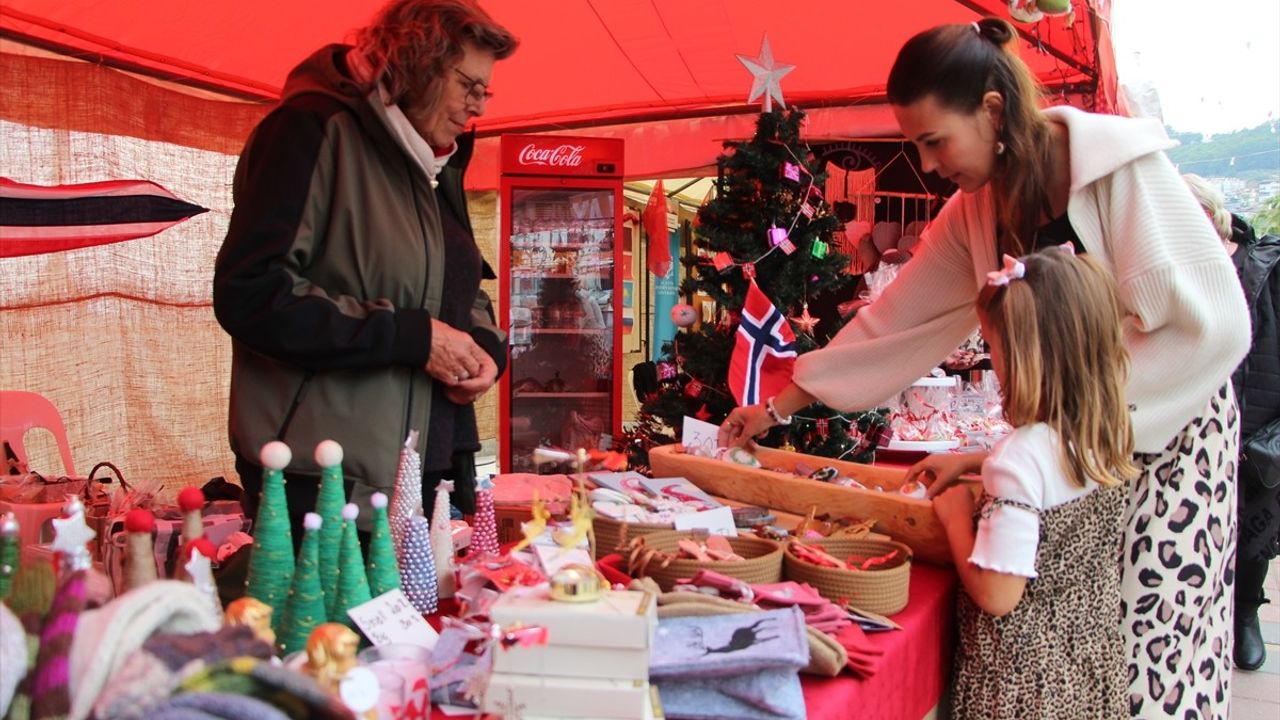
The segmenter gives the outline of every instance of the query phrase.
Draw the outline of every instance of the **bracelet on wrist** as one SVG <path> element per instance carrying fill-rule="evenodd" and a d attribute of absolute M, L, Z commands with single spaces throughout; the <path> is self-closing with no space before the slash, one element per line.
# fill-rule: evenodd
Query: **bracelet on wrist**
<path fill-rule="evenodd" d="M 790 425 L 792 421 L 792 416 L 782 416 L 775 407 L 774 403 L 775 397 L 769 397 L 765 403 L 765 409 L 770 417 L 776 425 Z"/>

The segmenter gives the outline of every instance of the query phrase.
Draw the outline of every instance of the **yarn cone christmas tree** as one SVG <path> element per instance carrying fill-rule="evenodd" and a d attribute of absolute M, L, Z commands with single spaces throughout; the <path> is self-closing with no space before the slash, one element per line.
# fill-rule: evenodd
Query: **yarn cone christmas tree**
<path fill-rule="evenodd" d="M 158 573 L 154 549 L 154 535 L 156 528 L 154 516 L 151 511 L 139 507 L 127 513 L 124 520 L 126 535 L 124 587 L 126 591 L 134 589 L 157 579 Z"/>
<path fill-rule="evenodd" d="M 364 560 L 357 535 L 356 520 L 359 508 L 352 502 L 343 507 L 342 545 L 340 551 L 340 572 L 337 585 L 335 608 L 337 613 L 329 618 L 329 622 L 339 622 L 355 629 L 354 623 L 347 614 L 347 610 L 370 600 L 371 596 Z"/>
<path fill-rule="evenodd" d="M 419 434 L 417 430 L 411 430 L 401 450 L 389 516 L 391 534 L 397 558 L 401 557 L 408 524 L 411 518 L 424 513 L 422 493 L 422 482 L 421 459 L 416 447 Z"/>
<path fill-rule="evenodd" d="M 387 510 L 388 500 L 384 493 L 374 493 L 371 497 L 370 502 L 373 509 L 373 526 L 370 541 L 366 572 L 371 595 L 375 597 L 391 590 L 401 587 L 402 581 L 390 529 Z"/>
<path fill-rule="evenodd" d="M 820 296 L 847 290 L 849 259 L 833 249 L 833 234 L 852 216 L 839 217 L 823 197 L 826 175 L 823 162 L 817 159 L 800 137 L 804 112 L 794 109 L 761 113 L 753 139 L 729 144 L 719 158 L 715 197 L 702 205 L 694 225 L 694 252 L 683 260 L 689 271 L 679 290 L 684 297 L 704 293 L 715 301 L 720 322 L 702 324 L 699 331 L 686 327 L 661 348 L 665 359 L 658 363 L 658 389 L 642 399 L 635 430 L 624 435 L 633 468 L 647 468 L 649 448 L 674 442 L 685 415 L 719 424 L 737 404 L 727 382 L 747 292 L 752 279 L 793 326 L 796 352 L 802 354 L 820 346 L 842 321 L 837 317 L 828 317 L 830 327 L 818 332 L 808 306 Z M 863 462 L 869 461 L 876 436 L 885 425 L 884 412 L 839 413 L 820 404 L 799 411 L 792 425 L 775 427 L 760 442 L 771 447 L 790 446 L 802 452 Z"/>
<path fill-rule="evenodd" d="M 282 655 L 304 649 L 308 638 L 314 627 L 326 621 L 327 616 L 319 571 L 319 547 L 322 519 L 317 513 L 307 513 L 304 519 L 304 537 L 296 560 L 296 571 L 292 577 L 292 584 L 284 609 L 280 628 L 277 632 L 281 645 Z"/>
<path fill-rule="evenodd" d="M 456 590 L 456 581 L 454 571 L 454 549 L 450 521 L 450 494 L 454 488 L 454 482 L 446 480 L 442 480 L 437 483 L 433 510 L 430 526 L 430 543 L 435 563 L 435 568 L 438 578 L 440 599 L 448 599 L 454 597 Z"/>
<path fill-rule="evenodd" d="M 425 517 L 419 515 L 409 519 L 401 561 L 403 588 L 405 594 L 418 612 L 425 615 L 434 613 L 438 610 L 439 590 L 437 573 L 429 537 L 429 523 Z"/>
<path fill-rule="evenodd" d="M 482 478 L 477 481 L 476 492 L 476 510 L 473 520 L 473 534 L 471 544 L 471 554 L 478 557 L 487 554 L 497 555 L 499 551 L 495 510 L 492 492 L 494 484 L 491 478 Z"/>
<path fill-rule="evenodd" d="M 343 448 L 334 440 L 324 440 L 317 445 L 315 451 L 315 462 L 323 469 L 316 509 L 323 521 L 320 537 L 319 556 L 320 580 L 323 591 L 327 617 L 333 618 L 338 612 L 336 606 L 342 533 L 342 510 L 346 502 L 342 470 Z"/>
<path fill-rule="evenodd" d="M 20 554 L 19 525 L 14 514 L 7 511 L 0 519 L 0 601 L 7 596 L 12 583 L 12 579 L 19 566 Z"/>
<path fill-rule="evenodd" d="M 272 607 L 274 628 L 278 635 L 281 631 L 284 606 L 289 593 L 290 583 L 295 573 L 295 563 L 292 545 L 292 533 L 284 487 L 283 469 L 291 462 L 291 451 L 283 442 L 273 441 L 265 444 L 259 456 L 263 469 L 263 489 L 254 528 L 254 540 L 246 584 L 246 594 Z"/>

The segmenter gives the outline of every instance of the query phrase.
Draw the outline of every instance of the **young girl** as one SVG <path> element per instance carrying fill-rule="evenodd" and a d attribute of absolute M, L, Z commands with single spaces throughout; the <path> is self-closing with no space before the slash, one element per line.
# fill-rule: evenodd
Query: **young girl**
<path fill-rule="evenodd" d="M 957 718 L 1128 718 L 1126 663 L 1122 630 L 1120 572 L 1127 490 L 1122 483 L 1137 472 L 1132 462 L 1133 436 L 1123 389 L 1128 368 L 1115 289 L 1109 275 L 1087 256 L 1076 257 L 1070 249 L 1050 248 L 1017 260 L 1005 255 L 1004 269 L 992 272 L 978 300 L 979 318 L 1001 386 L 1006 418 L 1016 430 L 999 442 L 982 465 L 983 495 L 976 517 L 973 496 L 966 487 L 953 486 L 933 499 L 935 512 L 944 526 L 963 588 L 957 609 L 959 631 L 953 716 Z"/>

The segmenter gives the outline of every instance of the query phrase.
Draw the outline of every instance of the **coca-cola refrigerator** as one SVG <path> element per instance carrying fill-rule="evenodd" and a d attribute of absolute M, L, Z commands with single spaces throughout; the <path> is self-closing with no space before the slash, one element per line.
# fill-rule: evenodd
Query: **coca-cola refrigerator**
<path fill-rule="evenodd" d="M 614 139 L 557 136 L 509 135 L 501 137 L 502 176 L 501 191 L 500 303 L 510 346 L 510 363 L 499 387 L 499 463 L 503 472 L 534 472 L 548 466 L 542 461 L 556 454 L 534 453 L 540 447 L 576 452 L 577 448 L 608 448 L 621 429 L 621 299 L 623 141 Z"/>

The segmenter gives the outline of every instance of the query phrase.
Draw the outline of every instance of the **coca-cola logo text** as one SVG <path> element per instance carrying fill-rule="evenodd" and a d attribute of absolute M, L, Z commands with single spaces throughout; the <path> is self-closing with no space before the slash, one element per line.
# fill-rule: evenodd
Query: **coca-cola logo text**
<path fill-rule="evenodd" d="M 518 162 L 523 165 L 534 165 L 558 167 L 578 167 L 583 161 L 582 152 L 585 146 L 564 144 L 556 147 L 539 147 L 531 142 L 520 151 L 518 158 Z"/>

